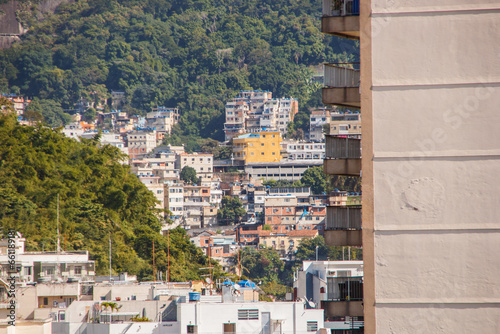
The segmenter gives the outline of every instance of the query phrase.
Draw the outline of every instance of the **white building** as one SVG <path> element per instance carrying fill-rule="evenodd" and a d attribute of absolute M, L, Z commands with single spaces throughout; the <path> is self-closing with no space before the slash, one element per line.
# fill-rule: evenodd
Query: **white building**
<path fill-rule="evenodd" d="M 154 128 L 157 132 L 164 133 L 170 133 L 173 126 L 178 123 L 179 119 L 179 112 L 178 108 L 168 108 L 162 106 L 154 108 L 152 112 L 147 113 L 146 118 L 146 123 L 148 128 Z"/>
<path fill-rule="evenodd" d="M 294 274 L 294 297 L 306 299 L 315 305 L 328 311 L 327 314 L 333 315 L 325 323 L 325 327 L 334 330 L 357 330 L 364 326 L 362 321 L 363 311 L 363 261 L 351 261 L 304 261 L 301 270 Z M 344 316 L 345 313 L 351 314 L 351 316 Z"/>
<path fill-rule="evenodd" d="M 171 211 L 173 216 L 170 218 L 177 219 L 183 217 L 184 211 L 184 187 L 182 183 L 177 184 L 167 185 L 165 187 L 165 208 Z"/>
<path fill-rule="evenodd" d="M 330 111 L 325 108 L 320 109 L 312 110 L 310 116 L 309 140 L 312 142 L 324 142 L 324 133 L 323 129 L 324 125 L 329 124 L 330 120 Z"/>
<path fill-rule="evenodd" d="M 18 233 L 14 239 L 16 247 L 15 260 L 16 273 L 11 276 L 15 277 L 17 282 L 29 283 L 34 282 L 88 281 L 93 281 L 95 276 L 94 265 L 94 261 L 89 260 L 89 255 L 88 251 L 73 251 L 67 252 L 63 251 L 39 252 L 26 252 L 24 247 L 25 243 L 25 239 Z M 8 240 L 2 239 L 0 242 L 0 276 L 4 281 L 12 275 L 8 272 L 10 268 L 8 254 Z M 54 249 L 58 239 L 48 239 L 44 247 Z M 0 286 L 0 290 L 5 287 Z"/>
<path fill-rule="evenodd" d="M 143 158 L 146 154 L 150 152 L 156 147 L 157 143 L 157 137 L 155 131 L 149 132 L 135 131 L 127 134 L 127 144 L 129 155 L 131 159 L 139 158 Z"/>
<path fill-rule="evenodd" d="M 176 168 L 181 172 L 184 167 L 188 166 L 194 168 L 198 177 L 209 178 L 211 179 L 213 176 L 213 154 L 203 153 L 181 153 L 176 156 Z"/>
<path fill-rule="evenodd" d="M 309 160 L 316 161 L 322 161 L 325 157 L 325 143 L 307 142 L 303 142 L 287 141 L 282 143 L 283 150 L 288 160 L 293 161 Z"/>
<path fill-rule="evenodd" d="M 295 115 L 298 111 L 298 100 L 291 98 L 286 98 L 272 99 L 272 92 L 264 91 L 241 91 L 237 97 L 226 103 L 226 121 L 224 126 L 225 140 L 227 141 L 241 134 L 273 130 L 277 130 L 284 134 L 287 129 L 288 123 L 292 121 Z"/>

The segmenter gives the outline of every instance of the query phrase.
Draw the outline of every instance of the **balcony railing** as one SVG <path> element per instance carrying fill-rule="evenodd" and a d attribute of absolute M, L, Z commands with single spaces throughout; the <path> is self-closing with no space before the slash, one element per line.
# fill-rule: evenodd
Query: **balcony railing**
<path fill-rule="evenodd" d="M 360 70 L 352 67 L 358 67 L 360 64 L 352 63 L 346 63 L 340 64 L 324 64 L 324 87 L 340 88 L 359 87 L 360 83 Z"/>
<path fill-rule="evenodd" d="M 362 225 L 361 212 L 361 206 L 348 206 L 344 207 L 328 206 L 327 209 L 326 230 L 360 230 Z"/>
<path fill-rule="evenodd" d="M 363 301 L 363 277 L 327 277 L 327 297 L 329 301 Z"/>
<path fill-rule="evenodd" d="M 350 16 L 359 15 L 359 0 L 323 0 L 323 16 L 330 16 L 328 17 L 337 16 Z"/>
<path fill-rule="evenodd" d="M 326 159 L 357 159 L 361 158 L 361 143 L 360 139 L 346 138 L 336 136 L 332 135 L 325 135 L 326 143 L 325 147 L 326 149 Z"/>

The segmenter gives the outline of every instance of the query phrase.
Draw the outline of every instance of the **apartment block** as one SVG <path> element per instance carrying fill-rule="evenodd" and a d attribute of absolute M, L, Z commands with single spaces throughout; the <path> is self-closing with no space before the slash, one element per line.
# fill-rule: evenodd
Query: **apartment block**
<path fill-rule="evenodd" d="M 184 185 L 181 183 L 177 184 L 167 185 L 165 187 L 165 208 L 171 212 L 172 212 L 173 218 L 180 218 L 183 216 L 184 208 Z"/>
<path fill-rule="evenodd" d="M 309 139 L 312 142 L 320 142 L 324 141 L 324 126 L 330 123 L 330 111 L 326 108 L 317 109 L 311 110 L 310 118 Z"/>
<path fill-rule="evenodd" d="M 361 135 L 361 116 L 360 112 L 355 110 L 356 111 L 340 112 L 332 112 L 330 115 L 330 130 L 329 134 L 334 135 L 356 137 Z"/>
<path fill-rule="evenodd" d="M 283 150 L 283 154 L 287 160 L 292 161 L 314 161 L 318 162 L 323 160 L 325 157 L 325 143 L 308 142 L 286 141 L 282 143 Z"/>
<path fill-rule="evenodd" d="M 324 86 L 322 93 L 323 103 L 343 108 L 338 108 L 330 113 L 330 133 L 325 136 L 325 158 L 323 167 L 324 174 L 361 177 L 361 129 L 359 108 L 361 107 L 360 84 L 360 63 L 342 63 L 340 64 L 325 64 Z M 326 297 L 321 300 L 321 304 L 325 311 L 325 318 L 334 322 L 349 319 L 364 320 L 364 306 L 368 305 L 363 300 L 363 287 L 363 277 L 352 278 L 352 270 L 338 276 L 339 271 L 332 271 L 333 275 L 325 271 L 323 280 L 328 282 Z M 344 194 L 334 191 L 330 196 L 327 211 L 324 235 L 326 244 L 331 246 L 354 247 L 361 247 L 363 243 L 362 234 L 361 205 L 354 199 L 345 198 Z M 359 39 L 359 0 L 323 0 L 322 32 L 337 36 L 353 39 Z M 352 333 L 364 333 L 364 324 L 357 325 L 347 329 Z M 345 267 L 353 264 L 339 262 L 339 267 Z M 391 137 L 389 132 L 383 135 Z"/>
<path fill-rule="evenodd" d="M 233 138 L 233 146 L 234 160 L 244 161 L 244 163 L 259 162 L 276 162 L 281 160 L 281 133 L 277 131 L 265 131 L 261 132 L 244 134 Z"/>
<path fill-rule="evenodd" d="M 150 128 L 154 128 L 157 132 L 165 134 L 166 133 L 170 133 L 173 126 L 178 123 L 180 117 L 178 108 L 168 108 L 161 106 L 154 108 L 152 108 L 152 112 L 146 113 L 146 125 Z"/>
<path fill-rule="evenodd" d="M 148 153 L 152 151 L 157 145 L 157 137 L 155 131 L 148 132 L 138 131 L 134 131 L 127 134 L 127 144 L 129 155 L 131 159 L 140 159 L 144 157 Z"/>
<path fill-rule="evenodd" d="M 304 298 L 325 310 L 325 314 L 329 314 L 325 318 L 325 328 L 336 334 L 345 333 L 354 334 L 363 333 L 364 323 L 362 299 L 363 301 L 363 261 L 304 261 L 301 268 L 294 275 L 294 298 Z M 346 316 L 347 312 L 352 315 Z"/>
<path fill-rule="evenodd" d="M 184 167 L 188 166 L 195 169 L 198 177 L 209 178 L 210 180 L 213 176 L 213 154 L 203 153 L 181 153 L 176 156 L 176 167 L 180 172 Z"/>
<path fill-rule="evenodd" d="M 286 98 L 272 99 L 272 92 L 254 91 L 241 91 L 237 97 L 226 103 L 226 121 L 224 126 L 225 140 L 228 141 L 237 136 L 247 133 L 261 132 L 268 130 L 275 130 L 285 134 L 289 122 L 293 121 L 295 115 L 298 111 L 298 100 L 291 98 Z"/>

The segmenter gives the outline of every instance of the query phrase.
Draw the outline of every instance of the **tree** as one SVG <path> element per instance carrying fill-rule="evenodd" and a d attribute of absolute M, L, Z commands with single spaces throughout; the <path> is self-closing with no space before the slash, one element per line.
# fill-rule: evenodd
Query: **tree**
<path fill-rule="evenodd" d="M 195 169 L 189 166 L 185 166 L 181 171 L 180 175 L 180 179 L 189 184 L 195 184 L 199 183 L 199 180 L 197 176 L 196 171 Z"/>
<path fill-rule="evenodd" d="M 89 123 L 94 121 L 96 117 L 96 110 L 93 108 L 91 107 L 87 109 L 84 114 L 84 120 Z"/>
<path fill-rule="evenodd" d="M 228 225 L 235 224 L 239 223 L 241 219 L 246 213 L 240 200 L 236 197 L 233 198 L 229 196 L 224 196 L 221 202 L 221 207 L 217 213 L 218 220 L 220 225 Z"/>
<path fill-rule="evenodd" d="M 315 236 L 317 237 L 302 240 L 297 248 L 296 259 L 301 261 L 310 260 L 316 260 L 316 247 L 318 247 L 317 252 L 318 256 L 318 260 L 323 261 L 328 259 L 330 250 L 326 244 L 324 238 L 321 236 Z"/>
<path fill-rule="evenodd" d="M 307 169 L 304 173 L 300 181 L 304 186 L 311 187 L 311 191 L 315 194 L 325 193 L 329 190 L 328 181 L 328 176 L 323 173 L 323 166 L 316 166 Z"/>

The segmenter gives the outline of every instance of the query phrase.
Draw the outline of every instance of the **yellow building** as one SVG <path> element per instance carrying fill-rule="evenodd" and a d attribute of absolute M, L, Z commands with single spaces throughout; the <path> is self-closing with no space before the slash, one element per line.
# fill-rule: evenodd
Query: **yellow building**
<path fill-rule="evenodd" d="M 261 132 L 244 134 L 237 137 L 233 138 L 233 147 L 234 159 L 242 161 L 246 163 L 257 162 L 276 162 L 281 160 L 281 145 L 282 139 L 279 131 L 265 131 Z"/>

